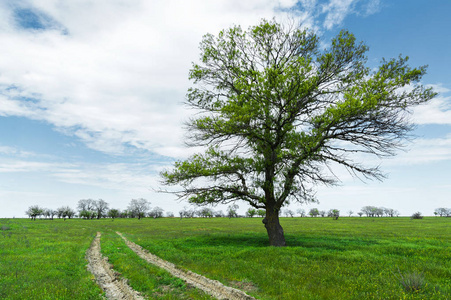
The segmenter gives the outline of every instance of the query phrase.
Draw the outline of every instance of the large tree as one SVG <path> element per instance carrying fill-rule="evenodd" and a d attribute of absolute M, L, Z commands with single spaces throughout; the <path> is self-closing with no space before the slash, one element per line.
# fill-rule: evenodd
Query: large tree
<path fill-rule="evenodd" d="M 162 173 L 164 184 L 179 185 L 178 195 L 192 203 L 202 205 L 244 200 L 254 208 L 267 210 L 264 222 L 271 246 L 285 246 L 284 232 L 278 220 L 281 207 L 290 201 L 309 202 L 315 199 L 312 187 L 317 184 L 333 185 L 338 179 L 329 170 L 331 165 L 342 165 L 358 177 L 382 179 L 383 175 L 377 166 L 364 166 L 354 159 L 364 153 L 381 157 L 394 155 L 412 128 L 407 117 L 411 107 L 427 101 L 434 97 L 434 92 L 418 83 L 426 71 L 426 67 L 412 68 L 407 65 L 408 57 L 385 60 L 374 70 L 366 66 L 367 45 L 357 42 L 351 33 L 342 30 L 331 42 L 329 48 L 321 51 L 318 37 L 312 32 L 293 26 L 285 26 L 273 21 L 264 21 L 244 32 L 238 25 L 223 31 L 216 36 L 209 34 L 205 35 L 200 45 L 201 61 L 193 65 L 189 77 L 196 84 L 187 92 L 187 104 L 198 112 L 187 124 L 189 146 L 204 146 L 205 152 L 175 163 L 175 168 Z"/>

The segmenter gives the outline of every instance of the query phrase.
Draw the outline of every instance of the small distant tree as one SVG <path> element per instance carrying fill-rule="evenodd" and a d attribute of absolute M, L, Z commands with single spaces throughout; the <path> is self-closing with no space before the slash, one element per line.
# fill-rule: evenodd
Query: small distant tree
<path fill-rule="evenodd" d="M 370 206 L 365 206 L 361 208 L 361 213 L 367 215 L 365 216 L 370 217 L 371 213 Z"/>
<path fill-rule="evenodd" d="M 222 210 L 219 210 L 214 212 L 214 216 L 218 218 L 225 217 L 225 216 Z"/>
<path fill-rule="evenodd" d="M 348 213 L 348 217 L 351 217 L 354 212 L 351 210 L 350 210 L 346 213 Z"/>
<path fill-rule="evenodd" d="M 383 214 L 385 214 L 385 216 L 390 217 L 392 211 L 394 211 L 394 209 L 382 207 L 380 208 L 383 210 Z"/>
<path fill-rule="evenodd" d="M 373 206 L 365 206 L 360 210 L 368 216 L 366 217 L 379 217 L 383 216 L 384 212 L 384 208 L 380 208 Z"/>
<path fill-rule="evenodd" d="M 359 216 L 360 217 L 362 217 L 363 213 L 363 211 L 362 213 L 361 211 L 357 213 Z"/>
<path fill-rule="evenodd" d="M 399 211 L 396 210 L 391 208 L 384 208 L 384 213 L 385 211 L 386 216 L 390 217 L 394 217 L 399 215 Z"/>
<path fill-rule="evenodd" d="M 317 208 L 314 208 L 310 209 L 308 214 L 312 217 L 318 217 L 316 216 L 320 215 L 320 213 L 318 209 Z"/>
<path fill-rule="evenodd" d="M 331 209 L 330 211 L 329 209 L 328 216 L 333 218 L 334 220 L 338 220 L 340 213 L 341 212 L 337 209 Z"/>
<path fill-rule="evenodd" d="M 249 208 L 246 212 L 246 216 L 250 218 L 254 217 L 257 213 L 257 210 L 253 208 Z"/>
<path fill-rule="evenodd" d="M 298 209 L 297 212 L 300 216 L 301 217 L 305 217 L 306 215 L 306 213 L 304 209 Z"/>
<path fill-rule="evenodd" d="M 157 206 L 150 210 L 150 212 L 148 214 L 149 217 L 154 218 L 159 218 L 163 217 L 164 211 L 163 209 Z"/>
<path fill-rule="evenodd" d="M 238 211 L 239 206 L 236 204 L 231 204 L 233 205 L 229 205 L 227 209 L 227 217 L 230 218 L 237 218 L 238 216 L 237 209 Z"/>
<path fill-rule="evenodd" d="M 65 216 L 69 219 L 73 218 L 74 216 L 75 218 L 76 213 L 77 212 L 73 209 L 67 206 L 66 207 L 65 212 Z"/>
<path fill-rule="evenodd" d="M 51 209 L 50 214 L 51 219 L 53 220 L 54 216 L 57 216 L 58 213 L 57 210 L 53 209 Z"/>
<path fill-rule="evenodd" d="M 322 210 L 320 211 L 319 212 L 319 213 L 321 217 L 325 217 L 326 215 L 326 211 Z"/>
<path fill-rule="evenodd" d="M 266 215 L 266 211 L 262 209 L 258 209 L 260 210 L 257 210 L 257 215 L 260 217 L 264 218 Z"/>
<path fill-rule="evenodd" d="M 74 210 L 68 206 L 63 206 L 56 209 L 58 218 L 63 218 L 64 220 L 67 218 L 71 219 L 72 218 L 74 217 L 76 213 L 75 210 Z"/>
<path fill-rule="evenodd" d="M 132 199 L 128 207 L 128 211 L 135 217 L 139 217 L 137 218 L 139 219 L 145 216 L 148 211 L 150 207 L 150 202 L 145 199 L 141 198 L 137 199 Z"/>
<path fill-rule="evenodd" d="M 94 212 L 87 210 L 83 210 L 79 212 L 79 217 L 85 219 L 92 219 L 93 213 L 94 215 Z M 58 214 L 58 218 L 60 218 L 62 217 L 64 212 L 63 211 L 59 211 Z"/>
<path fill-rule="evenodd" d="M 294 217 L 295 213 L 293 210 L 288 209 L 287 208 L 284 212 L 287 217 Z"/>
<path fill-rule="evenodd" d="M 127 209 L 120 212 L 120 218 L 128 218 L 130 217 L 130 213 Z"/>
<path fill-rule="evenodd" d="M 66 216 L 66 207 L 64 206 L 57 208 L 57 216 L 59 219 L 67 217 Z M 80 213 L 81 214 L 83 211 Z"/>
<path fill-rule="evenodd" d="M 119 217 L 120 215 L 120 211 L 119 209 L 115 209 L 113 208 L 108 211 L 107 216 L 113 219 L 114 221 L 114 219 Z"/>
<path fill-rule="evenodd" d="M 82 199 L 78 201 L 77 208 L 79 212 L 79 216 L 83 210 L 84 211 L 93 212 L 95 208 L 94 204 L 95 200 L 91 199 Z M 86 215 L 86 213 L 83 214 Z M 89 215 L 91 215 L 90 213 Z"/>
<path fill-rule="evenodd" d="M 185 207 L 179 212 L 181 220 L 183 218 L 192 218 L 196 215 L 196 211 L 192 209 L 189 209 Z"/>
<path fill-rule="evenodd" d="M 375 215 L 376 213 L 377 217 L 383 217 L 385 208 L 381 207 L 377 208 L 376 207 Z"/>
<path fill-rule="evenodd" d="M 166 217 L 170 218 L 174 218 L 174 213 L 169 211 L 167 212 L 166 213 Z"/>
<path fill-rule="evenodd" d="M 37 205 L 33 205 L 32 207 L 31 205 L 25 213 L 32 219 L 30 220 L 36 220 L 36 217 L 40 216 L 44 213 L 44 209 Z"/>
<path fill-rule="evenodd" d="M 198 211 L 200 217 L 207 218 L 212 218 L 214 215 L 214 213 L 212 209 L 207 207 L 205 207 L 201 209 L 200 208 L 199 213 Z"/>
<path fill-rule="evenodd" d="M 109 205 L 107 202 L 101 199 L 99 199 L 94 201 L 93 202 L 93 208 L 96 214 L 97 219 L 99 219 L 106 216 L 108 211 Z"/>
<path fill-rule="evenodd" d="M 51 218 L 52 210 L 47 208 L 44 208 L 43 211 L 42 215 L 47 219 L 47 218 Z"/>

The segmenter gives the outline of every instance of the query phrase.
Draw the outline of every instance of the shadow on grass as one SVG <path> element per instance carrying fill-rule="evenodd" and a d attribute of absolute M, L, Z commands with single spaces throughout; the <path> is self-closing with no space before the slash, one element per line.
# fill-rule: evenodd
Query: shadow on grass
<path fill-rule="evenodd" d="M 200 236 L 187 238 L 183 242 L 184 245 L 190 248 L 201 247 L 222 247 L 220 246 L 237 248 L 260 247 L 268 247 L 269 243 L 268 236 L 263 234 L 210 234 L 206 236 Z M 289 247 L 320 248 L 326 250 L 336 250 L 341 251 L 370 246 L 379 243 L 373 240 L 358 239 L 327 237 L 309 237 L 289 235 L 285 235 L 288 248 Z"/>

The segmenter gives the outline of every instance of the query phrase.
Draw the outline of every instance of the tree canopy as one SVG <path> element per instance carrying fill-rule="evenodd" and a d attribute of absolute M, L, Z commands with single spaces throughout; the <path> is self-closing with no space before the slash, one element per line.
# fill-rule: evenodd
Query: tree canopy
<path fill-rule="evenodd" d="M 333 185 L 338 179 L 329 170 L 331 165 L 336 164 L 346 167 L 353 175 L 371 179 L 382 179 L 383 175 L 378 166 L 366 166 L 353 159 L 360 153 L 382 157 L 394 155 L 412 128 L 408 118 L 413 106 L 426 102 L 434 97 L 434 92 L 419 83 L 427 67 L 410 68 L 407 56 L 382 61 L 376 70 L 366 67 L 368 46 L 356 40 L 352 33 L 343 30 L 333 39 L 327 49 L 320 49 L 319 37 L 311 31 L 295 26 L 286 26 L 275 21 L 264 20 L 245 31 L 238 25 L 222 31 L 217 36 L 206 34 L 200 45 L 200 63 L 194 63 L 188 77 L 195 83 L 187 92 L 187 105 L 199 112 L 187 123 L 188 145 L 205 147 L 205 151 L 175 163 L 174 169 L 162 173 L 164 184 L 181 186 L 178 196 L 198 205 L 225 203 L 242 200 L 254 208 L 266 210 L 265 224 L 271 246 L 285 246 L 284 232 L 279 223 L 279 211 L 288 201 L 309 202 L 314 201 L 314 187 L 318 184 Z"/>

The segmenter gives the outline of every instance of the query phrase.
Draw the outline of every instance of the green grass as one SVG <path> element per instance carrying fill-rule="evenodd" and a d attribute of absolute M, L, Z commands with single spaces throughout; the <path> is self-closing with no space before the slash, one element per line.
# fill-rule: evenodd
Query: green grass
<path fill-rule="evenodd" d="M 249 294 L 260 299 L 451 299 L 451 218 L 427 218 L 412 221 L 408 218 L 341 218 L 337 221 L 327 218 L 282 218 L 282 223 L 286 236 L 288 247 L 280 248 L 268 247 L 268 239 L 260 218 L 246 219 L 152 219 L 80 220 L 55 221 L 0 220 L 0 226 L 11 226 L 10 230 L 0 231 L 1 260 L 0 269 L 0 299 L 10 295 L 26 283 L 35 293 L 16 299 L 65 299 L 57 296 L 66 288 L 74 295 L 73 299 L 85 299 L 73 291 L 81 288 L 91 295 L 99 294 L 85 268 L 84 254 L 97 230 L 102 232 L 102 253 L 109 257 L 115 269 L 128 279 L 131 286 L 153 299 L 209 299 L 206 295 L 185 285 L 165 272 L 145 263 L 126 247 L 124 242 L 113 232 L 119 231 L 132 241 L 142 246 L 151 252 L 182 267 L 244 290 Z M 47 286 L 49 297 L 34 297 L 43 286 Z M 405 284 L 418 283 L 419 289 L 406 289 Z M 54 255 L 57 255 L 56 266 L 47 265 Z M 33 275 L 36 265 L 44 265 L 39 274 Z M 18 245 L 9 251 L 5 251 L 4 245 Z M 16 279 L 14 270 L 23 270 Z M 62 277 L 51 275 L 60 270 Z M 72 269 L 72 273 L 67 274 L 62 270 Z M 45 280 L 45 284 L 38 284 L 38 280 Z M 60 284 L 61 280 L 71 284 Z"/>
<path fill-rule="evenodd" d="M 139 291 L 149 299 L 215 299 L 197 289 L 186 285 L 181 279 L 172 276 L 166 271 L 146 262 L 137 256 L 133 251 L 129 249 L 123 241 L 115 232 L 110 231 L 102 235 L 101 242 L 102 254 L 108 258 L 114 269 L 125 276 L 129 281 L 129 285 L 134 289 Z"/>
<path fill-rule="evenodd" d="M 84 224 L 70 221 L 50 220 L 41 220 L 33 221 L 17 219 L 0 219 L 0 299 L 101 299 L 102 291 L 92 280 L 92 276 L 86 269 L 85 253 L 95 235 L 93 228 L 79 226 Z"/>

